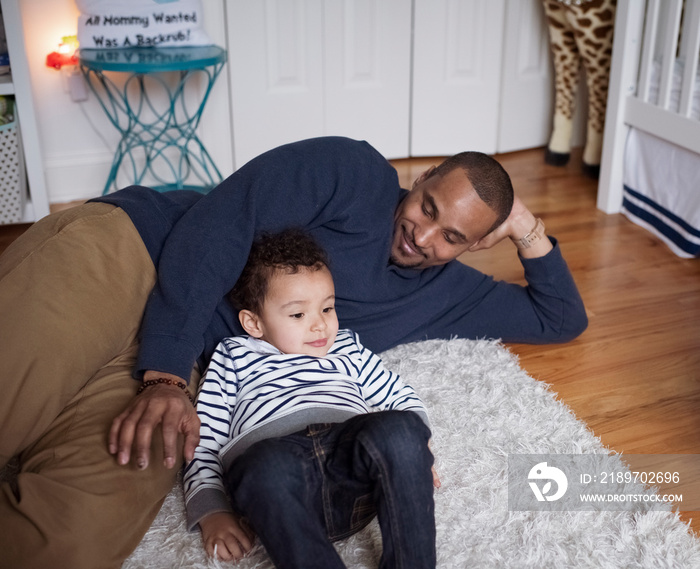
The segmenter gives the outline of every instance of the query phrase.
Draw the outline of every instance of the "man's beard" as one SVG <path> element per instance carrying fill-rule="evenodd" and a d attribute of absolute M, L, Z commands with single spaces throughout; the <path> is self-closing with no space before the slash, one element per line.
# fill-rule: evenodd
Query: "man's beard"
<path fill-rule="evenodd" d="M 417 261 L 417 262 L 412 264 L 404 263 L 400 261 L 393 255 L 391 254 L 389 264 L 404 269 L 416 269 L 416 270 L 420 269 L 421 261 Z"/>

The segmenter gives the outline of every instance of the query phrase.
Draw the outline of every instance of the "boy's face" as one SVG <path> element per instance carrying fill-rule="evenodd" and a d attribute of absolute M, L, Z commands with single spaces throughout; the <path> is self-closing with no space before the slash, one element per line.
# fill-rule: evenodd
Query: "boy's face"
<path fill-rule="evenodd" d="M 325 267 L 317 270 L 302 268 L 298 273 L 290 274 L 278 270 L 274 273 L 268 284 L 268 290 L 260 314 L 252 315 L 256 320 L 256 329 L 252 330 L 243 325 L 249 333 L 268 342 L 284 353 L 312 355 L 318 357 L 325 356 L 335 340 L 339 326 L 335 309 L 335 293 L 333 280 L 329 270 Z"/>

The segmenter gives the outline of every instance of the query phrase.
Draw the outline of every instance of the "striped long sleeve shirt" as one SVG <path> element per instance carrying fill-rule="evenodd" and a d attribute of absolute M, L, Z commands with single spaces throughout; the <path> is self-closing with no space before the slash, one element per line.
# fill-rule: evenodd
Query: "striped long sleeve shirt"
<path fill-rule="evenodd" d="M 294 354 L 284 354 L 265 341 L 246 336 L 228 337 L 218 345 L 199 388 L 197 411 L 201 421 L 200 440 L 193 460 L 185 469 L 184 486 L 189 530 L 193 529 L 202 518 L 211 513 L 231 510 L 223 482 L 223 474 L 237 457 L 258 440 L 290 434 L 314 423 L 337 423 L 372 410 L 407 410 L 417 412 L 429 424 L 424 405 L 411 387 L 403 383 L 398 375 L 386 369 L 377 355 L 361 345 L 358 335 L 349 330 L 340 330 L 333 345 L 324 358 Z"/>

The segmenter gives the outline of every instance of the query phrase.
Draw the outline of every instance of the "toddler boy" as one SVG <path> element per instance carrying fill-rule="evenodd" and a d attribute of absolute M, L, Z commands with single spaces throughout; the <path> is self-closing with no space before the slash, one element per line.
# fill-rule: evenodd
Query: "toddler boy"
<path fill-rule="evenodd" d="M 330 569 L 345 567 L 331 542 L 353 535 L 377 515 L 383 540 L 382 567 L 435 568 L 435 535 L 433 485 L 440 486 L 428 446 L 430 435 L 425 407 L 412 388 L 382 366 L 380 358 L 362 346 L 356 333 L 340 330 L 334 304 L 334 286 L 325 253 L 306 232 L 291 230 L 262 237 L 253 245 L 247 265 L 230 295 L 247 336 L 227 338 L 220 343 L 200 384 L 197 409 L 201 421 L 200 444 L 185 472 L 184 484 L 189 528 L 200 527 L 207 552 L 224 560 L 238 559 L 252 548 L 252 528 L 278 568 Z"/>

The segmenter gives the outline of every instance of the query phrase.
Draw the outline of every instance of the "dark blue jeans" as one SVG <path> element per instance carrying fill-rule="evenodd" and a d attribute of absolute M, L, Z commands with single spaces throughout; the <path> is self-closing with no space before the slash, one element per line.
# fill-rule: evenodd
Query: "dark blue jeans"
<path fill-rule="evenodd" d="M 434 568 L 436 564 L 433 483 L 431 469 L 433 457 L 428 447 L 430 431 L 417 414 L 409 411 L 383 411 L 354 417 L 342 423 L 309 425 L 305 430 L 288 436 L 264 440 L 252 446 L 236 459 L 227 475 L 227 483 L 234 509 L 248 519 L 277 568 L 330 569 L 345 567 L 331 542 L 349 536 L 363 528 L 377 514 L 383 541 L 380 568 Z"/>

